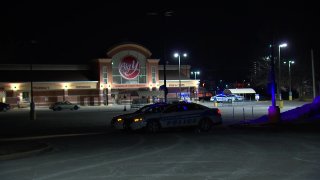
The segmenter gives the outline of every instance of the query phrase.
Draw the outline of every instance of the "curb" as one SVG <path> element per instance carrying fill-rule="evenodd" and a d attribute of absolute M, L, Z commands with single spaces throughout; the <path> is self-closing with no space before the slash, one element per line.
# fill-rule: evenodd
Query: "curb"
<path fill-rule="evenodd" d="M 15 159 L 22 158 L 38 154 L 40 154 L 40 153 L 49 151 L 53 149 L 54 148 L 49 145 L 45 143 L 41 143 L 45 146 L 44 147 L 36 149 L 28 150 L 19 152 L 4 154 L 5 155 L 0 155 L 0 160 L 10 160 Z"/>

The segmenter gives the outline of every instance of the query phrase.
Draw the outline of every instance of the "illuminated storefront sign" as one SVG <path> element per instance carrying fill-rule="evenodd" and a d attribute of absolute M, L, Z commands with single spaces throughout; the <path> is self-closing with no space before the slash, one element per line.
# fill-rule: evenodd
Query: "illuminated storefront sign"
<path fill-rule="evenodd" d="M 171 87 L 179 87 L 179 84 L 169 84 L 166 86 Z M 181 87 L 184 87 L 185 85 L 186 84 L 181 84 Z"/>
<path fill-rule="evenodd" d="M 51 88 L 47 87 L 35 86 L 33 86 L 33 89 L 38 90 L 49 90 Z"/>
<path fill-rule="evenodd" d="M 145 84 L 114 84 L 113 87 L 116 88 L 143 88 L 148 86 Z"/>
<path fill-rule="evenodd" d="M 140 65 L 138 61 L 135 57 L 131 56 L 125 56 L 120 62 L 118 68 L 119 68 L 119 72 L 123 78 L 130 80 L 134 79 L 139 75 L 140 71 Z"/>

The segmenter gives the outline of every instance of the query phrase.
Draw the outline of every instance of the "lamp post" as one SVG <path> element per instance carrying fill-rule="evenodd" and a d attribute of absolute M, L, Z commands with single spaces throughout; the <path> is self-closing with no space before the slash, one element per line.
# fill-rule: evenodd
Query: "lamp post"
<path fill-rule="evenodd" d="M 195 75 L 195 81 L 198 73 L 199 76 L 200 72 L 200 71 L 193 71 L 190 73 Z M 197 98 L 197 90 L 196 88 L 195 94 L 195 98 Z M 198 86 L 198 82 L 197 85 Z M 197 88 L 198 88 L 199 87 L 197 87 Z"/>
<path fill-rule="evenodd" d="M 291 64 L 294 64 L 294 61 L 289 60 L 288 62 L 289 74 L 289 100 L 292 101 L 292 97 L 291 82 Z M 284 62 L 285 65 L 287 62 Z"/>
<path fill-rule="evenodd" d="M 29 119 L 32 120 L 36 120 L 36 116 L 35 105 L 34 99 L 33 84 L 34 79 L 33 79 L 34 77 L 33 72 L 34 50 L 35 47 L 34 47 L 37 43 L 37 41 L 35 40 L 31 40 L 30 43 L 31 50 L 30 53 L 31 51 L 30 60 L 30 108 Z"/>
<path fill-rule="evenodd" d="M 178 56 L 179 66 L 179 99 L 181 99 L 181 82 L 180 67 L 180 54 L 179 53 L 175 53 L 174 56 L 176 59 Z M 182 55 L 185 57 L 187 57 L 187 54 L 185 53 Z"/>
<path fill-rule="evenodd" d="M 282 99 L 280 86 L 281 78 L 281 55 L 280 57 L 281 48 L 287 47 L 287 43 L 283 43 L 278 46 L 279 50 L 278 53 L 279 51 L 278 58 L 278 79 L 277 92 L 280 102 Z"/>
<path fill-rule="evenodd" d="M 195 81 L 198 73 L 199 76 L 200 72 L 199 71 L 195 71 L 193 72 L 192 70 L 191 74 L 193 75 L 194 73 L 195 77 Z"/>
<path fill-rule="evenodd" d="M 164 83 L 164 102 L 167 102 L 167 92 L 168 94 L 166 83 L 166 66 L 168 62 L 166 59 L 166 37 L 165 37 L 167 33 L 166 34 L 167 29 L 166 26 L 167 22 L 166 20 L 167 18 L 172 16 L 174 12 L 171 10 L 165 10 L 167 11 L 159 12 L 151 12 L 147 13 L 147 16 L 160 16 L 162 20 L 162 32 L 164 32 L 163 37 L 164 37 L 163 40 L 163 62 L 164 60 L 163 65 L 164 71 L 163 75 Z"/>
<path fill-rule="evenodd" d="M 276 106 L 276 100 L 275 93 L 276 89 L 275 76 L 275 58 L 274 53 L 275 47 L 272 43 L 269 47 L 270 47 L 270 54 L 268 58 L 269 60 L 270 58 L 270 66 L 269 81 L 268 86 L 270 87 L 270 91 L 272 99 L 272 104 L 268 109 L 268 118 L 270 122 L 271 123 L 275 123 L 279 122 L 281 118 L 280 114 L 280 110 L 279 106 Z"/>
<path fill-rule="evenodd" d="M 35 114 L 35 105 L 33 95 L 33 73 L 32 64 L 30 64 L 31 82 L 30 80 L 30 110 L 29 117 L 30 115 L 30 120 L 34 120 L 36 119 Z"/>

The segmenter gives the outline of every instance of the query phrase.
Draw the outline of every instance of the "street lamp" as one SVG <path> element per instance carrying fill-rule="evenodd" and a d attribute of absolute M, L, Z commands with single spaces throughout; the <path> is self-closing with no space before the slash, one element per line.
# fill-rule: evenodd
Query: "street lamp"
<path fill-rule="evenodd" d="M 291 64 L 294 64 L 294 61 L 290 61 L 289 59 L 288 63 L 289 73 L 289 100 L 292 101 L 292 97 L 291 84 Z M 287 62 L 284 62 L 285 65 Z"/>
<path fill-rule="evenodd" d="M 163 66 L 164 74 L 163 72 L 164 88 L 164 101 L 167 102 L 167 93 L 166 76 L 166 66 L 168 62 L 166 59 L 166 37 L 165 37 L 167 33 L 166 34 L 167 29 L 166 26 L 167 18 L 172 16 L 174 12 L 171 10 L 167 10 L 163 12 L 151 12 L 147 13 L 147 16 L 160 16 L 162 20 L 162 32 L 164 32 L 163 37 L 163 54 L 164 52 L 163 59 Z"/>
<path fill-rule="evenodd" d="M 179 66 L 179 91 L 180 97 L 179 97 L 181 100 L 181 82 L 180 67 L 180 54 L 179 53 L 175 53 L 174 56 L 176 59 L 178 56 Z M 182 55 L 185 57 L 187 57 L 187 54 L 185 53 Z"/>
<path fill-rule="evenodd" d="M 283 43 L 278 46 L 279 50 L 278 63 L 278 80 L 277 93 L 280 101 L 282 100 L 281 93 L 280 85 L 281 79 L 281 58 L 280 54 L 281 48 L 283 48 L 287 47 L 287 43 Z"/>
<path fill-rule="evenodd" d="M 199 71 L 195 71 L 193 72 L 192 70 L 191 74 L 193 75 L 194 73 L 195 77 L 195 81 L 198 73 L 199 76 L 200 72 Z"/>
<path fill-rule="evenodd" d="M 29 57 L 30 59 L 30 111 L 29 116 L 30 120 L 36 120 L 36 114 L 35 107 L 34 96 L 33 87 L 33 83 L 34 79 L 33 81 L 34 76 L 33 71 L 33 61 L 35 50 L 34 51 L 35 46 L 38 42 L 34 40 L 31 40 L 30 43 L 31 50 L 30 51 L 31 53 Z"/>
<path fill-rule="evenodd" d="M 192 71 L 191 74 L 193 75 L 194 73 L 195 79 L 196 81 L 197 73 L 199 76 L 200 72 L 200 71 Z M 197 89 L 196 89 L 195 94 L 195 98 L 197 98 Z M 198 80 L 197 86 L 198 86 L 199 81 Z M 195 87 L 197 88 L 199 87 Z"/>

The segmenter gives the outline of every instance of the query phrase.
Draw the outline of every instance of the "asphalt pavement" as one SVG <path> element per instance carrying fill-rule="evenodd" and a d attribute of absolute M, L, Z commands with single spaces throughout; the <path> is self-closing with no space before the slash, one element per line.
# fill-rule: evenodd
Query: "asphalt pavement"
<path fill-rule="evenodd" d="M 66 136 L 73 136 L 93 134 L 104 134 L 109 124 L 105 121 L 93 125 L 87 122 L 82 124 L 79 116 L 77 121 L 78 124 L 74 124 L 74 120 L 68 124 L 65 122 L 57 124 L 57 119 L 61 119 L 65 121 L 65 119 L 72 119 L 72 115 L 78 115 L 79 112 L 83 114 L 82 118 L 84 117 L 88 119 L 98 113 L 108 113 L 107 117 L 112 118 L 110 117 L 116 114 L 120 114 L 134 111 L 136 109 L 132 108 L 128 105 L 111 105 L 107 106 L 87 106 L 81 107 L 79 111 L 67 112 L 69 111 L 59 112 L 53 112 L 48 110 L 48 107 L 37 107 L 37 120 L 34 122 L 30 122 L 28 118 L 28 108 L 22 109 L 13 109 L 7 113 L 11 115 L 6 118 L 1 120 L 2 127 L 6 127 L 2 131 L 0 141 L 1 145 L 0 154 L 0 160 L 13 159 L 42 153 L 51 149 L 50 145 L 42 142 L 37 139 Z M 239 129 L 238 122 L 246 120 L 251 120 L 259 117 L 267 113 L 267 109 L 269 102 L 265 101 L 257 102 L 253 101 L 251 102 L 236 102 L 232 104 L 228 103 L 219 103 L 217 108 L 221 109 L 223 113 L 224 126 L 228 126 Z M 282 110 L 282 112 L 302 105 L 306 103 L 297 101 L 291 102 L 285 102 L 285 106 Z M 215 107 L 213 102 L 197 102 L 209 107 Z M 66 115 L 66 113 L 71 116 L 68 118 L 60 118 Z M 40 122 L 45 119 L 46 121 L 46 125 Z M 248 124 L 242 128 L 251 128 Z M 55 117 L 51 119 L 43 116 Z M 81 126 L 86 128 L 78 128 Z M 108 131 L 112 131 L 109 128 Z"/>

